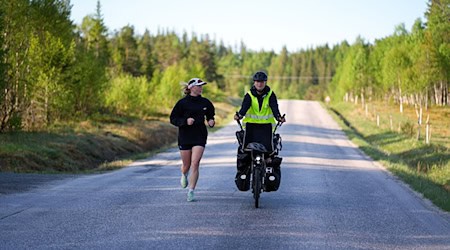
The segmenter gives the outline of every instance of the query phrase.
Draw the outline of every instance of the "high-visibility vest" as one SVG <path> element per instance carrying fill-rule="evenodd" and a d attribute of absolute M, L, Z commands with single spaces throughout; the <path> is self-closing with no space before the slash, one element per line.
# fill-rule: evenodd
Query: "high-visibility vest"
<path fill-rule="evenodd" d="M 273 115 L 273 113 L 269 105 L 269 100 L 272 93 L 271 89 L 268 94 L 263 98 L 263 102 L 261 107 L 261 111 L 259 108 L 259 103 L 257 97 L 253 96 L 249 90 L 248 94 L 250 95 L 251 99 L 251 106 L 247 112 L 243 120 L 244 125 L 247 123 L 268 124 L 272 124 L 273 126 L 277 123 Z"/>

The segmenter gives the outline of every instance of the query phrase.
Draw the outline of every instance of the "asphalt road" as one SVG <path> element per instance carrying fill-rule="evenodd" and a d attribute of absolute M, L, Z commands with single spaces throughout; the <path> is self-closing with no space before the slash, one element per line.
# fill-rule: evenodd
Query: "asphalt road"
<path fill-rule="evenodd" d="M 448 214 L 438 210 L 427 201 L 422 199 L 381 167 L 374 163 L 350 142 L 336 124 L 317 102 L 301 101 L 280 101 L 280 110 L 286 114 L 287 122 L 279 130 L 283 140 L 282 182 L 279 191 L 261 194 L 260 208 L 255 209 L 251 192 L 239 192 L 234 184 L 236 141 L 233 133 L 239 128 L 234 123 L 210 135 L 200 170 L 200 178 L 196 192 L 197 202 L 186 202 L 186 190 L 179 186 L 179 151 L 174 148 L 148 159 L 133 163 L 131 167 L 104 174 L 73 177 L 39 185 L 25 192 L 0 194 L 0 249 L 450 249 L 450 219 Z"/>

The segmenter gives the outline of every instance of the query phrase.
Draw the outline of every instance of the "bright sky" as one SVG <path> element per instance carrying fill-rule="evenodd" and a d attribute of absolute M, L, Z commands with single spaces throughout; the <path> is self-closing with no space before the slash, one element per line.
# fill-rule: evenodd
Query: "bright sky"
<path fill-rule="evenodd" d="M 226 46 L 232 46 L 239 45 L 242 40 L 249 49 L 257 51 L 264 50 L 273 50 L 278 53 L 285 44 L 289 52 L 323 45 L 327 43 L 332 46 L 346 40 L 352 44 L 358 35 L 371 43 L 376 39 L 391 35 L 398 24 L 404 23 L 406 28 L 410 31 L 415 19 L 420 18 L 425 21 L 424 13 L 427 9 L 427 0 L 126 0 L 101 0 L 102 11 L 105 23 L 110 32 L 120 29 L 128 24 L 134 26 L 136 34 L 142 34 L 147 27 L 151 34 L 156 34 L 159 29 L 173 31 L 180 35 L 185 31 L 189 34 L 194 33 L 198 35 L 207 34 L 217 42 L 223 41 Z M 71 0 L 72 8 L 72 19 L 76 24 L 80 24 L 84 16 L 95 13 L 97 0 Z"/>

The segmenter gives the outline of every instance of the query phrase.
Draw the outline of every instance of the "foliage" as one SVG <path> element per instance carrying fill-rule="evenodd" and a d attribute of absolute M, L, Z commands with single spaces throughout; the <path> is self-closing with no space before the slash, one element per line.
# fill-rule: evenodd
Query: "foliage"
<path fill-rule="evenodd" d="M 173 106 L 183 95 L 183 87 L 180 83 L 188 81 L 190 76 L 187 70 L 180 64 L 175 64 L 168 67 L 158 82 L 153 82 L 153 85 L 155 85 L 154 95 L 156 99 L 155 105 L 156 105 L 164 112 L 169 112 Z M 202 78 L 201 74 L 196 76 Z"/>
<path fill-rule="evenodd" d="M 183 96 L 180 83 L 199 76 L 209 83 L 203 94 L 214 101 L 222 100 L 225 96 L 242 97 L 252 84 L 251 78 L 254 71 L 265 70 L 269 77 L 268 84 L 280 98 L 321 100 L 328 95 L 334 100 L 345 98 L 350 101 L 361 100 L 363 105 L 368 101 L 379 99 L 417 105 L 447 105 L 450 66 L 449 0 L 430 0 L 426 16 L 428 20 L 424 24 L 419 18 L 409 33 L 402 23 L 396 27 L 393 34 L 369 44 L 360 36 L 351 45 L 346 41 L 331 47 L 325 45 L 289 52 L 285 46 L 280 52 L 249 50 L 243 42 L 233 47 L 214 41 L 207 35 L 179 34 L 169 30 L 146 31 L 142 34 L 137 34 L 131 24 L 111 33 L 105 25 L 99 0 L 94 13 L 86 16 L 77 27 L 70 21 L 70 3 L 66 0 L 11 0 L 0 2 L 0 75 L 0 132 L 16 130 L 44 130 L 56 122 L 88 118 L 106 111 L 122 115 L 128 114 L 142 118 L 155 113 L 166 115 L 177 100 Z"/>
<path fill-rule="evenodd" d="M 145 77 L 134 77 L 124 74 L 113 78 L 105 92 L 105 101 L 106 107 L 115 112 L 122 115 L 132 115 L 137 116 L 147 114 L 152 111 L 151 100 L 147 99 L 150 97 L 150 85 Z"/>
<path fill-rule="evenodd" d="M 328 90 L 339 100 L 345 97 L 350 100 L 364 99 L 366 93 L 369 94 L 369 99 L 394 97 L 395 102 L 399 104 L 402 112 L 404 103 L 420 105 L 427 104 L 448 105 L 448 95 L 450 64 L 450 21 L 450 7 L 449 0 L 441 1 L 429 0 L 429 8 L 426 14 L 428 21 L 425 26 L 419 18 L 414 24 L 411 33 L 407 31 L 403 24 L 398 25 L 392 35 L 376 41 L 374 45 L 365 46 L 366 50 L 360 57 L 356 52 L 360 46 L 358 42 L 352 45 L 348 52 L 344 54 L 344 62 L 339 64 L 336 74 Z"/>

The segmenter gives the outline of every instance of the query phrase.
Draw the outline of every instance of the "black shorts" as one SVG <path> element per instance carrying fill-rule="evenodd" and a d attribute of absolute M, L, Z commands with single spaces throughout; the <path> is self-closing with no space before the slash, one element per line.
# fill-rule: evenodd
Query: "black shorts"
<path fill-rule="evenodd" d="M 205 144 L 185 144 L 183 145 L 179 145 L 179 150 L 190 150 L 195 146 L 200 146 L 205 147 Z"/>

